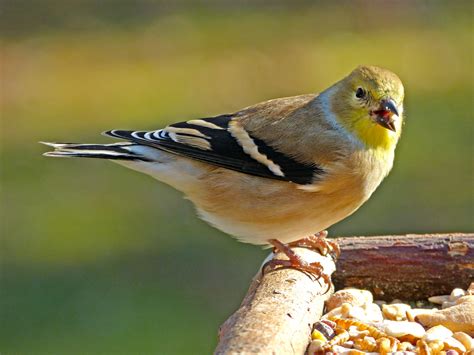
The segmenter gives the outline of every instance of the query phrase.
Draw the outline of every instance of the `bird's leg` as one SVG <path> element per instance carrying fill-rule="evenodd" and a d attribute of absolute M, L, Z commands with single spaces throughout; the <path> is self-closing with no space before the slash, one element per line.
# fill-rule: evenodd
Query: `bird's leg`
<path fill-rule="evenodd" d="M 284 244 L 279 241 L 275 239 L 271 239 L 267 241 L 274 247 L 274 252 L 281 252 L 285 254 L 288 258 L 288 260 L 273 259 L 269 261 L 262 267 L 262 272 L 266 267 L 270 267 L 271 270 L 275 269 L 278 267 L 287 267 L 296 269 L 314 276 L 317 278 L 322 278 L 328 286 L 329 290 L 331 283 L 329 276 L 325 274 L 322 265 L 318 262 L 308 263 L 301 259 L 288 245 Z"/>
<path fill-rule="evenodd" d="M 339 246 L 336 242 L 327 240 L 326 237 L 329 233 L 326 231 L 322 231 L 306 238 L 298 240 L 287 245 L 291 248 L 294 247 L 303 247 L 319 251 L 321 255 L 325 256 L 329 253 L 333 253 L 337 259 L 340 254 L 340 250 Z"/>

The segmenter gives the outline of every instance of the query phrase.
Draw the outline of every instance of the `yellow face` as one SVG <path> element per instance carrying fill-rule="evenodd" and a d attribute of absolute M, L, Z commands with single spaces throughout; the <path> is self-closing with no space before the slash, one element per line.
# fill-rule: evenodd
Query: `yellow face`
<path fill-rule="evenodd" d="M 371 66 L 359 66 L 350 75 L 337 84 L 337 91 L 332 100 L 332 106 L 338 118 L 344 126 L 357 135 L 363 142 L 372 147 L 389 148 L 397 141 L 401 131 L 403 107 L 404 89 L 400 79 L 393 73 L 385 69 Z"/>

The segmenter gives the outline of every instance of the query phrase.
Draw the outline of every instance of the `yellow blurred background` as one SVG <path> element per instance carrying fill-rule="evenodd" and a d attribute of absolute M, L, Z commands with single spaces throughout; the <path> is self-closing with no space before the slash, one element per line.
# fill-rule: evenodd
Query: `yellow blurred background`
<path fill-rule="evenodd" d="M 0 352 L 7 354 L 191 354 L 210 353 L 215 346 L 218 327 L 237 306 L 266 253 L 256 246 L 242 245 L 198 220 L 189 202 L 182 199 L 180 194 L 154 180 L 105 161 L 44 158 L 38 141 L 108 142 L 99 132 L 114 128 L 135 129 L 156 129 L 172 122 L 230 112 L 265 99 L 321 91 L 361 64 L 376 64 L 391 69 L 400 76 L 406 87 L 406 121 L 393 172 L 369 201 L 357 213 L 330 229 L 330 236 L 463 231 L 473 230 L 473 22 L 471 1 L 346 1 L 342 2 L 286 1 L 205 1 L 109 1 L 7 0 L 2 3 L 1 155 L 1 235 Z"/>

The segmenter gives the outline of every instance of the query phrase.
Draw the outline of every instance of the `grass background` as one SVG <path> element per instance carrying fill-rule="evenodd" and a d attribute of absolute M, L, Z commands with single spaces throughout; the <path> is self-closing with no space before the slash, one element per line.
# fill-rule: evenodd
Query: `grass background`
<path fill-rule="evenodd" d="M 218 327 L 238 305 L 253 274 L 266 254 L 257 247 L 240 244 L 196 219 L 191 205 L 179 193 L 146 177 L 105 161 L 45 159 L 39 140 L 90 142 L 108 142 L 99 132 L 114 128 L 155 129 L 176 121 L 230 112 L 265 99 L 321 91 L 360 64 L 374 64 L 389 68 L 401 76 L 406 88 L 406 123 L 393 171 L 376 193 L 357 213 L 330 229 L 330 235 L 364 235 L 394 233 L 468 231 L 473 229 L 473 32 L 472 5 L 469 1 L 317 2 L 212 1 L 196 3 L 185 1 L 7 1 L 2 2 L 1 159 L 1 218 L 0 351 L 4 354 L 51 354 L 210 353 L 215 346 Z"/>

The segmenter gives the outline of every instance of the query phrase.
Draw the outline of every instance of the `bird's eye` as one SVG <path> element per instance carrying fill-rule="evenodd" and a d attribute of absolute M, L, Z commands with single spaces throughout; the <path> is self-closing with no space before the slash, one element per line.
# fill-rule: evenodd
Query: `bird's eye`
<path fill-rule="evenodd" d="M 356 90 L 356 92 L 355 96 L 360 99 L 364 98 L 366 95 L 366 93 L 364 89 L 360 87 Z"/>

